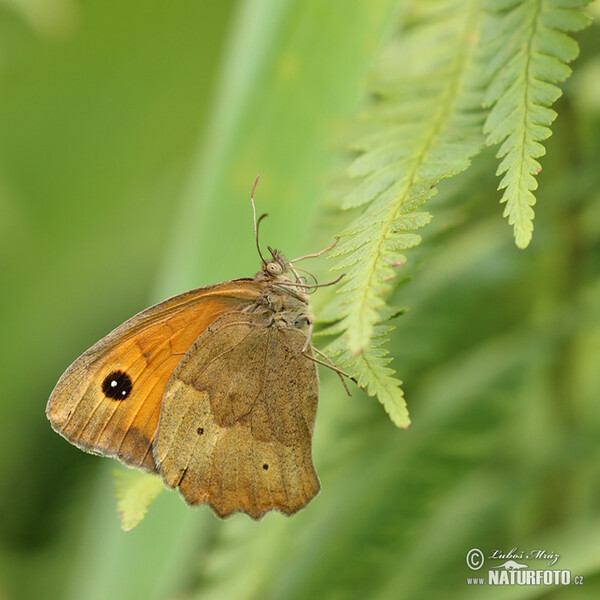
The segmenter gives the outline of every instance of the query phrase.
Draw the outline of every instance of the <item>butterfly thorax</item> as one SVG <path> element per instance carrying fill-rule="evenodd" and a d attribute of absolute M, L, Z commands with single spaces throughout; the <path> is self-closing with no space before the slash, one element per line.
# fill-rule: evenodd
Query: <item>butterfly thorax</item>
<path fill-rule="evenodd" d="M 253 278 L 263 286 L 263 293 L 254 308 L 256 312 L 263 311 L 268 312 L 270 324 L 276 327 L 284 328 L 291 327 L 296 329 L 307 330 L 309 326 L 314 320 L 309 307 L 309 297 L 302 287 L 297 286 L 298 282 L 290 277 L 290 264 L 280 252 L 270 249 L 273 259 L 264 262 L 260 271 Z"/>

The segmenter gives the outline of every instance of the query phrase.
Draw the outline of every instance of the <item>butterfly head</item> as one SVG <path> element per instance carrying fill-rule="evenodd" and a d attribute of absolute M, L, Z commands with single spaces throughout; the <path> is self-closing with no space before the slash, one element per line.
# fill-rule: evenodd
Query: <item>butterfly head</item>
<path fill-rule="evenodd" d="M 271 254 L 272 258 L 267 260 L 263 259 L 261 271 L 257 274 L 257 278 L 263 279 L 291 281 L 288 275 L 290 268 L 290 263 L 288 262 L 280 251 L 268 247 L 268 249 Z"/>

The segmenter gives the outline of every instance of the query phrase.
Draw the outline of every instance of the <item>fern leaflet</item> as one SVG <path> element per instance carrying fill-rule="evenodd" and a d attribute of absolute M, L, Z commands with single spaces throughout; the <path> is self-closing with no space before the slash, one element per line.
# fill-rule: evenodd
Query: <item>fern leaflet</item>
<path fill-rule="evenodd" d="M 561 90 L 554 84 L 564 80 L 572 73 L 567 63 L 575 59 L 578 53 L 578 45 L 564 32 L 582 29 L 589 23 L 589 17 L 577 9 L 588 4 L 588 0 L 494 0 L 489 3 L 491 14 L 486 30 L 491 78 L 485 100 L 485 104 L 492 107 L 484 127 L 488 145 L 501 144 L 496 157 L 501 159 L 496 175 L 503 175 L 498 188 L 504 191 L 501 202 L 506 204 L 504 215 L 513 227 L 516 244 L 519 248 L 527 248 L 532 236 L 535 198 L 532 192 L 537 188 L 536 176 L 542 169 L 537 159 L 546 153 L 541 143 L 551 135 L 550 126 L 556 117 L 556 112 L 549 107 L 561 96 Z"/>
<path fill-rule="evenodd" d="M 342 243 L 331 255 L 338 258 L 335 268 L 346 273 L 337 304 L 338 330 L 343 330 L 349 352 L 341 357 L 370 394 L 376 394 L 396 424 L 405 427 L 409 421 L 399 382 L 394 376 L 383 342 L 390 328 L 377 325 L 388 307 L 384 296 L 390 292 L 398 267 L 406 262 L 404 251 L 419 244 L 422 239 L 415 231 L 427 224 L 432 217 L 421 208 L 437 191 L 436 186 L 441 180 L 466 170 L 471 158 L 482 146 L 481 128 L 483 123 L 482 100 L 475 63 L 480 11 L 478 1 L 439 0 L 419 5 L 415 23 L 404 31 L 399 39 L 391 41 L 373 75 L 370 88 L 375 98 L 365 115 L 370 132 L 354 146 L 359 154 L 349 168 L 349 176 L 362 179 L 343 204 L 344 208 L 362 207 L 364 212 L 342 233 Z M 342 347 L 334 342 L 329 351 L 338 356 Z"/>

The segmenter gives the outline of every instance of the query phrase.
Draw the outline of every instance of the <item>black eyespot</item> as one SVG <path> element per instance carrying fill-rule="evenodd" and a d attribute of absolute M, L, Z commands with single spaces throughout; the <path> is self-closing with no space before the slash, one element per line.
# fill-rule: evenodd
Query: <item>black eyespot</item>
<path fill-rule="evenodd" d="M 102 384 L 102 390 L 105 396 L 114 400 L 125 400 L 131 394 L 132 388 L 132 381 L 129 375 L 121 370 L 111 372 L 105 379 Z"/>
<path fill-rule="evenodd" d="M 269 465 L 265 463 L 265 465 L 264 463 L 262 467 L 264 470 L 268 470 L 269 466 Z"/>
<path fill-rule="evenodd" d="M 204 432 L 204 428 L 200 427 L 197 428 L 197 433 L 198 435 L 202 435 Z"/>

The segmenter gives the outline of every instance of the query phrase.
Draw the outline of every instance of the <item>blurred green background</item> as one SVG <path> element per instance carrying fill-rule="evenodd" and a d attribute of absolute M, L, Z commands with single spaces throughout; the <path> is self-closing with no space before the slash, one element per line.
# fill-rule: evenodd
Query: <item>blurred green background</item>
<path fill-rule="evenodd" d="M 116 514 L 111 461 L 82 453 L 54 434 L 44 416 L 45 401 L 61 373 L 79 354 L 121 322 L 150 303 L 190 288 L 253 274 L 257 269 L 248 196 L 255 175 L 260 172 L 257 206 L 272 216 L 264 223 L 263 240 L 291 256 L 321 248 L 341 227 L 325 190 L 344 162 L 336 140 L 360 107 L 365 77 L 395 15 L 410 3 L 331 0 L 120 2 L 113 0 L 4 0 L 0 5 L 0 434 L 0 599 L 155 599 L 538 598 L 600 598 L 600 75 L 600 31 L 596 23 L 577 37 L 583 51 L 556 107 L 559 113 L 540 177 L 535 238 L 529 250 L 517 251 L 497 203 L 494 153 L 485 152 L 465 175 L 447 183 L 429 206 L 437 218 L 424 233 L 425 242 L 411 257 L 415 278 L 398 293 L 398 302 L 411 308 L 398 322 L 390 345 L 414 422 L 408 431 L 396 430 L 376 401 L 357 392 L 347 398 L 336 378 L 324 373 L 313 452 L 323 491 L 304 511 L 290 519 L 274 513 L 255 524 L 241 514 L 221 523 L 206 508 L 188 509 L 175 493 L 161 493 L 137 530 L 121 532 Z M 485 551 L 542 548 L 562 555 L 557 566 L 586 577 L 581 588 L 470 588 L 464 556 L 474 546 Z"/>

